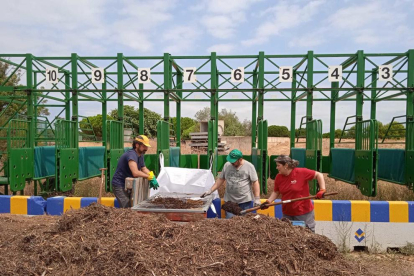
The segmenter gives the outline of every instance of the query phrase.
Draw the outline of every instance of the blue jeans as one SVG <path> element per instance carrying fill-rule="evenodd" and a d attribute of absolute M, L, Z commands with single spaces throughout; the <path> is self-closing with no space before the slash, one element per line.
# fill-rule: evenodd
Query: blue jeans
<path fill-rule="evenodd" d="M 250 201 L 248 202 L 238 204 L 241 209 L 244 210 L 251 208 L 252 208 L 252 202 Z M 229 219 L 236 215 L 226 211 L 226 219 Z"/>

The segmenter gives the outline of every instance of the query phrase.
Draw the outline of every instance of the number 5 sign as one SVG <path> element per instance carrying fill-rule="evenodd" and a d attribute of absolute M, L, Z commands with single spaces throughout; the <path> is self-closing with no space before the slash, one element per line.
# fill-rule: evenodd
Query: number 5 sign
<path fill-rule="evenodd" d="M 279 81 L 282 82 L 292 82 L 293 72 L 293 68 L 290 66 L 280 66 L 279 69 Z"/>
<path fill-rule="evenodd" d="M 236 69 L 232 69 L 231 76 L 231 82 L 237 83 L 241 83 L 244 82 L 244 67 L 239 67 Z"/>

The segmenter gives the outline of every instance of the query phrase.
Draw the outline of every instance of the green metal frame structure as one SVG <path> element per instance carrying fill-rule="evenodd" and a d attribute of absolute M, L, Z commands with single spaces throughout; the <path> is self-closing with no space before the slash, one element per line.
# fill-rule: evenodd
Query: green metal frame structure
<path fill-rule="evenodd" d="M 126 56 L 120 53 L 115 56 L 80 56 L 74 53 L 67 57 L 40 57 L 29 54 L 0 54 L 0 61 L 12 65 L 14 69 L 9 76 L 21 71 L 26 79 L 25 84 L 15 87 L 5 86 L 7 80 L 0 84 L 0 100 L 25 107 L 27 127 L 27 148 L 34 149 L 40 140 L 36 137 L 38 120 L 37 110 L 41 107 L 62 109 L 58 116 L 62 115 L 64 120 L 75 124 L 70 129 L 79 129 L 79 107 L 82 103 L 92 101 L 101 105 L 103 120 L 103 145 L 106 149 L 106 164 L 114 165 L 116 157 L 111 155 L 111 150 L 121 150 L 123 146 L 112 146 L 109 137 L 117 137 L 121 134 L 107 123 L 108 102 L 116 102 L 118 111 L 116 120 L 124 127 L 124 104 L 136 103 L 142 111 L 146 102 L 158 102 L 163 104 L 163 122 L 158 130 L 159 140 L 166 141 L 169 136 L 170 105 L 176 103 L 176 117 L 181 118 L 182 103 L 204 102 L 209 104 L 211 112 L 210 117 L 208 151 L 206 157 L 200 156 L 200 167 L 207 168 L 212 155 L 216 157 L 213 171 L 216 175 L 225 159 L 216 155 L 218 140 L 218 118 L 220 102 L 244 102 L 251 106 L 252 120 L 252 155 L 248 157 L 255 165 L 260 177 L 261 191 L 267 192 L 267 177 L 274 174 L 274 163 L 267 153 L 267 123 L 264 113 L 265 103 L 280 102 L 290 103 L 291 121 L 291 149 L 295 148 L 296 113 L 303 111 L 296 106 L 300 103 L 305 103 L 306 131 L 305 162 L 304 166 L 326 172 L 333 171 L 332 156 L 321 156 L 319 143 L 323 124 L 313 117 L 313 104 L 321 102 L 329 102 L 330 120 L 330 148 L 334 149 L 342 145 L 335 140 L 335 122 L 337 106 L 340 102 L 355 102 L 355 114 L 346 114 L 355 118 L 354 165 L 355 178 L 347 181 L 358 186 L 363 194 L 373 196 L 376 192 L 376 179 L 378 161 L 376 119 L 377 103 L 384 101 L 402 101 L 406 103 L 405 125 L 406 125 L 404 159 L 405 175 L 401 184 L 413 187 L 413 170 L 408 169 L 413 164 L 414 68 L 414 49 L 401 53 L 366 53 L 360 50 L 355 53 L 343 54 L 319 54 L 309 51 L 305 54 L 287 55 L 271 55 L 260 52 L 256 55 L 218 55 L 214 53 L 204 56 L 176 56 L 166 53 L 161 56 Z M 0 180 L 0 185 L 7 185 L 14 181 L 11 167 L 3 167 L 4 174 Z M 393 72 L 385 83 L 379 83 L 384 65 L 392 66 Z M 327 82 L 334 74 L 329 67 L 340 65 L 343 73 L 335 82 Z M 1 154 L 6 158 L 6 165 L 13 161 L 15 148 L 9 148 Z M 175 131 L 176 147 L 180 147 L 181 135 L 181 125 L 178 119 Z M 52 83 L 47 82 L 50 67 L 57 69 L 57 82 Z M 103 83 L 96 83 L 94 73 L 97 68 L 103 68 Z M 80 141 L 76 130 L 71 135 L 70 142 L 76 150 Z M 196 81 L 186 82 L 187 73 L 186 68 L 195 68 L 192 73 L 196 76 Z M 363 102 L 371 105 L 370 118 L 363 118 Z M 240 67 L 244 70 L 241 83 L 232 81 Z M 144 112 L 139 113 L 139 133 L 144 132 Z M 56 175 L 63 177 L 61 165 L 67 168 L 66 161 L 59 160 L 59 170 Z M 3 123 L 2 129 L 7 127 L 15 117 L 13 113 Z M 156 152 L 166 152 L 170 145 L 163 143 Z M 69 189 L 60 179 L 56 185 L 61 190 Z M 147 68 L 151 70 L 149 83 L 142 79 L 150 72 L 142 73 Z M 58 159 L 65 150 L 56 146 Z M 269 116 L 277 116 L 277 111 L 271 110 Z M 62 124 L 53 120 L 47 126 Z M 16 95 L 16 91 L 25 92 L 24 96 Z M 311 192 L 316 192 L 316 187 L 311 185 Z M 20 185 L 12 191 L 21 191 Z M 289 73 L 290 82 L 284 81 Z M 51 103 L 42 103 L 46 99 Z M 155 163 L 156 158 L 149 157 Z M 159 164 L 152 164 L 156 169 Z M 1 138 L 6 141 L 9 136 Z M 1 115 L 6 114 L 4 109 Z"/>

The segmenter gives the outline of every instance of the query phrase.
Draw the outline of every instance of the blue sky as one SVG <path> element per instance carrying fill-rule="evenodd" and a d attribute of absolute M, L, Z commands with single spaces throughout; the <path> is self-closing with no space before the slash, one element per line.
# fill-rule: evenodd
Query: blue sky
<path fill-rule="evenodd" d="M 118 53 L 137 56 L 154 55 L 159 56 L 166 52 L 176 55 L 207 55 L 214 50 L 219 54 L 231 54 L 235 55 L 256 54 L 260 51 L 270 54 L 305 54 L 309 49 L 318 53 L 353 53 L 360 49 L 370 53 L 403 52 L 414 47 L 414 1 L 408 0 L 346 1 L 306 0 L 277 1 L 255 0 L 199 1 L 181 0 L 156 1 L 107 1 L 103 0 L 81 1 L 45 1 L 25 1 L 15 0 L 2 2 L 0 53 L 31 53 L 37 56 L 69 56 L 72 52 L 85 56 L 107 55 L 114 56 Z M 265 104 L 265 116 L 271 124 L 289 125 L 289 104 Z M 393 116 L 402 115 L 405 105 L 401 103 L 379 104 L 378 120 L 389 122 Z M 314 103 L 314 117 L 323 119 L 325 131 L 329 124 L 329 103 Z M 346 116 L 354 115 L 355 105 L 351 103 L 342 103 L 338 105 L 337 128 L 341 127 Z M 234 110 L 241 119 L 250 119 L 250 105 L 241 103 L 219 105 L 220 107 Z M 193 117 L 195 112 L 206 105 L 183 104 L 183 116 Z M 84 115 L 96 114 L 100 110 L 85 104 L 84 109 L 80 111 Z M 147 107 L 162 114 L 159 104 L 148 104 Z M 305 106 L 299 103 L 298 116 L 303 116 Z M 364 104 L 364 116 L 369 117 L 369 104 Z M 174 104 L 170 112 L 175 112 Z"/>

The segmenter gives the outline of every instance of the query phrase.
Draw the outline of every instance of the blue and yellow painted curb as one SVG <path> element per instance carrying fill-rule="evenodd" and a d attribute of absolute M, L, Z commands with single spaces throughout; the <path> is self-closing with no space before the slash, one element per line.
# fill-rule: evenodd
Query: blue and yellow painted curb
<path fill-rule="evenodd" d="M 315 209 L 315 221 L 338 221 L 361 222 L 377 222 L 400 223 L 414 223 L 414 201 L 358 201 L 336 200 L 315 200 L 313 202 Z M 0 195 L 0 213 L 31 215 L 41 215 L 45 214 L 54 215 L 61 215 L 68 210 L 86 207 L 92 203 L 97 202 L 97 198 L 89 197 L 67 197 L 61 196 L 49 198 L 46 200 L 39 196 L 20 196 Z M 210 208 L 207 213 L 207 218 L 225 218 L 225 213 L 221 207 L 224 203 L 223 199 L 214 199 L 213 203 L 217 212 L 217 216 Z M 258 210 L 257 213 L 278 218 L 282 218 L 282 205 L 277 205 L 271 207 L 266 210 Z M 117 200 L 113 197 L 106 197 L 102 198 L 102 205 L 112 207 L 119 207 Z M 281 200 L 275 200 L 276 203 Z M 263 198 L 262 202 L 266 201 Z"/>

